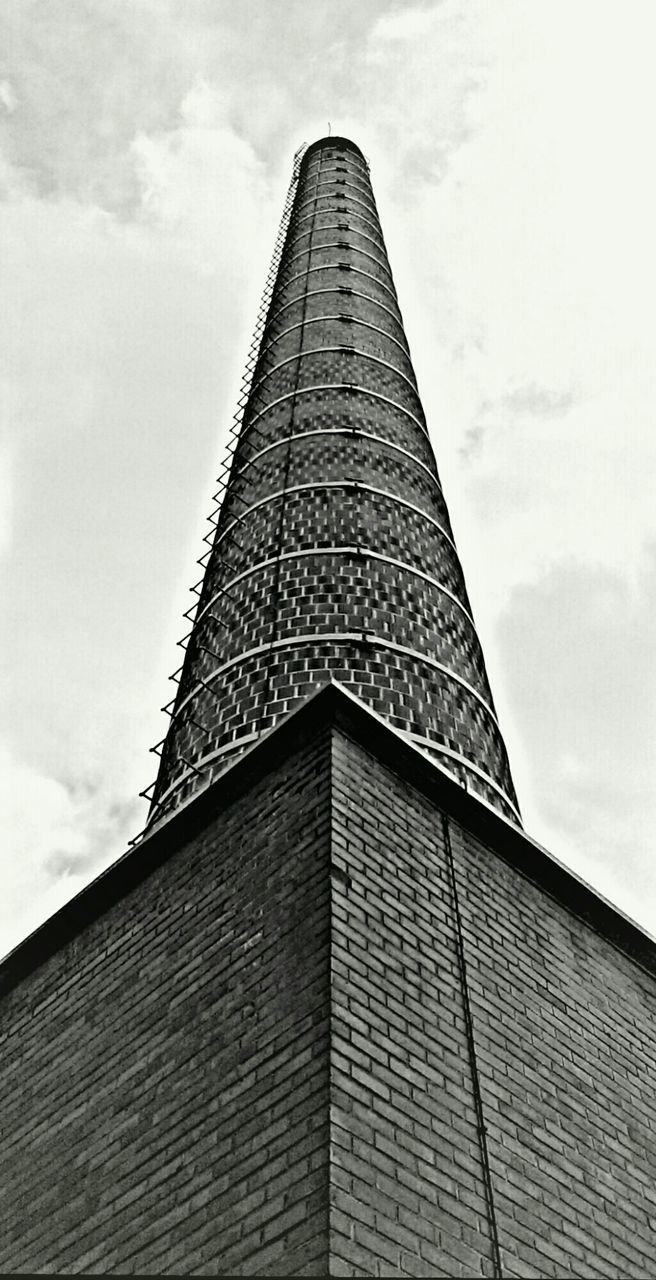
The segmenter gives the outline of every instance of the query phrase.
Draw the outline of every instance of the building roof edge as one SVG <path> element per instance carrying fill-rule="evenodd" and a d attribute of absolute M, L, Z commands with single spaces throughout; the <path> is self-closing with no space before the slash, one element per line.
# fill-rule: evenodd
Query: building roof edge
<path fill-rule="evenodd" d="M 337 727 L 439 805 L 498 856 L 531 880 L 650 973 L 656 974 L 656 940 L 521 829 L 464 787 L 437 762 L 337 682 L 324 685 L 236 759 L 207 788 L 195 794 L 158 827 L 151 828 L 143 838 L 22 941 L 0 962 L 0 994 L 4 994 L 151 874 L 230 803 L 239 798 L 256 780 L 323 729 Z"/>

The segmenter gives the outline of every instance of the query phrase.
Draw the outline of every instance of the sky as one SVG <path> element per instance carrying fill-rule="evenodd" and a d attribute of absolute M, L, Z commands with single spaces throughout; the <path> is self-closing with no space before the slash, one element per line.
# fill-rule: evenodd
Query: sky
<path fill-rule="evenodd" d="M 160 707 L 169 700 L 202 539 L 296 148 L 332 130 L 358 142 L 367 157 L 413 358 L 527 831 L 648 931 L 656 935 L 656 669 L 656 431 L 656 183 L 653 160 L 655 10 L 652 0 L 409 0 L 3 0 L 0 17 L 0 298 L 0 934 L 3 954 L 119 855 L 147 819 L 139 792 L 154 779 L 156 759 L 148 750 L 167 729 Z"/>

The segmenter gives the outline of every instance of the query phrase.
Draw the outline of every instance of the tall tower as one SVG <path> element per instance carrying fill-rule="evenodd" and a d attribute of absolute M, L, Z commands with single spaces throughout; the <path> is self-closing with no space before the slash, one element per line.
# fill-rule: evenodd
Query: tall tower
<path fill-rule="evenodd" d="M 365 158 L 352 141 L 330 136 L 312 144 L 296 162 L 263 305 L 234 434 L 236 442 L 218 507 L 189 636 L 153 795 L 151 822 L 160 821 L 325 681 L 339 681 L 473 791 L 513 821 L 520 821 L 512 780 L 418 390 Z"/>
<path fill-rule="evenodd" d="M 146 831 L 131 849 L 0 964 L 2 1273 L 472 1277 L 654 1277 L 656 1266 L 656 943 L 531 840 L 521 828 L 509 770 L 416 385 L 364 157 L 353 143 L 332 137 L 298 157 L 256 336 L 234 444 L 211 533 Z"/>

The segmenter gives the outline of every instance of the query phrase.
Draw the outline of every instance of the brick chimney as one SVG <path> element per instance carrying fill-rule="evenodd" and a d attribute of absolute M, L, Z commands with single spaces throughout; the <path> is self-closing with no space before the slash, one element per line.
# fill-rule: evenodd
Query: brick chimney
<path fill-rule="evenodd" d="M 511 775 L 425 419 L 365 159 L 359 148 L 345 138 L 329 137 L 310 145 L 296 163 L 254 341 L 225 484 L 219 491 L 204 579 L 198 586 L 190 633 L 153 795 L 150 822 L 157 821 L 218 775 L 221 769 L 321 685 L 335 679 L 406 735 L 463 784 L 515 822 L 520 821 Z"/>

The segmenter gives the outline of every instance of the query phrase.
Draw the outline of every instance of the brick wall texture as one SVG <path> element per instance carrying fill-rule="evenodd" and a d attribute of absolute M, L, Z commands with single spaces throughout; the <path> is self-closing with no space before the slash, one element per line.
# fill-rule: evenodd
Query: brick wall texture
<path fill-rule="evenodd" d="M 186 653 L 155 790 L 151 820 L 161 819 L 261 734 L 331 678 L 339 680 L 396 727 L 415 737 L 463 782 L 512 819 L 519 819 L 510 771 L 418 390 L 366 163 L 357 146 L 334 137 L 311 146 L 304 157 L 238 441 Z"/>
<path fill-rule="evenodd" d="M 28 978 L 2 1001 L 2 1228 L 0 1232 L 0 1272 L 275 1274 L 282 1255 L 290 1273 L 321 1274 L 327 1250 L 328 1013 L 330 793 L 329 740 L 325 737 L 250 791 L 246 809 L 237 802 L 155 874 Z"/>
<path fill-rule="evenodd" d="M 455 821 L 448 819 L 475 1053 L 467 1033 L 462 964 L 443 812 L 435 795 L 409 783 L 364 746 L 328 723 L 272 767 L 253 772 L 246 792 L 221 806 L 170 858 L 4 996 L 1 1005 L 0 1085 L 3 1099 L 0 1264 L 3 1271 L 249 1275 L 494 1276 L 493 1225 L 474 1095 L 474 1066 L 480 1089 L 502 1274 L 507 1277 L 654 1277 L 656 1268 L 656 979 L 624 954 Z"/>
<path fill-rule="evenodd" d="M 348 883 L 334 876 L 331 1224 L 333 1255 L 343 1261 L 342 1274 L 493 1275 L 490 1231 L 464 1021 L 462 982 L 457 961 L 454 907 L 442 828 L 433 803 L 403 784 L 359 747 L 342 739 L 335 746 L 333 833 L 335 864 L 348 875 Z M 464 937 L 464 946 L 503 1275 L 509 1277 L 653 1277 L 656 1272 L 656 980 L 454 822 L 449 824 Z"/>

